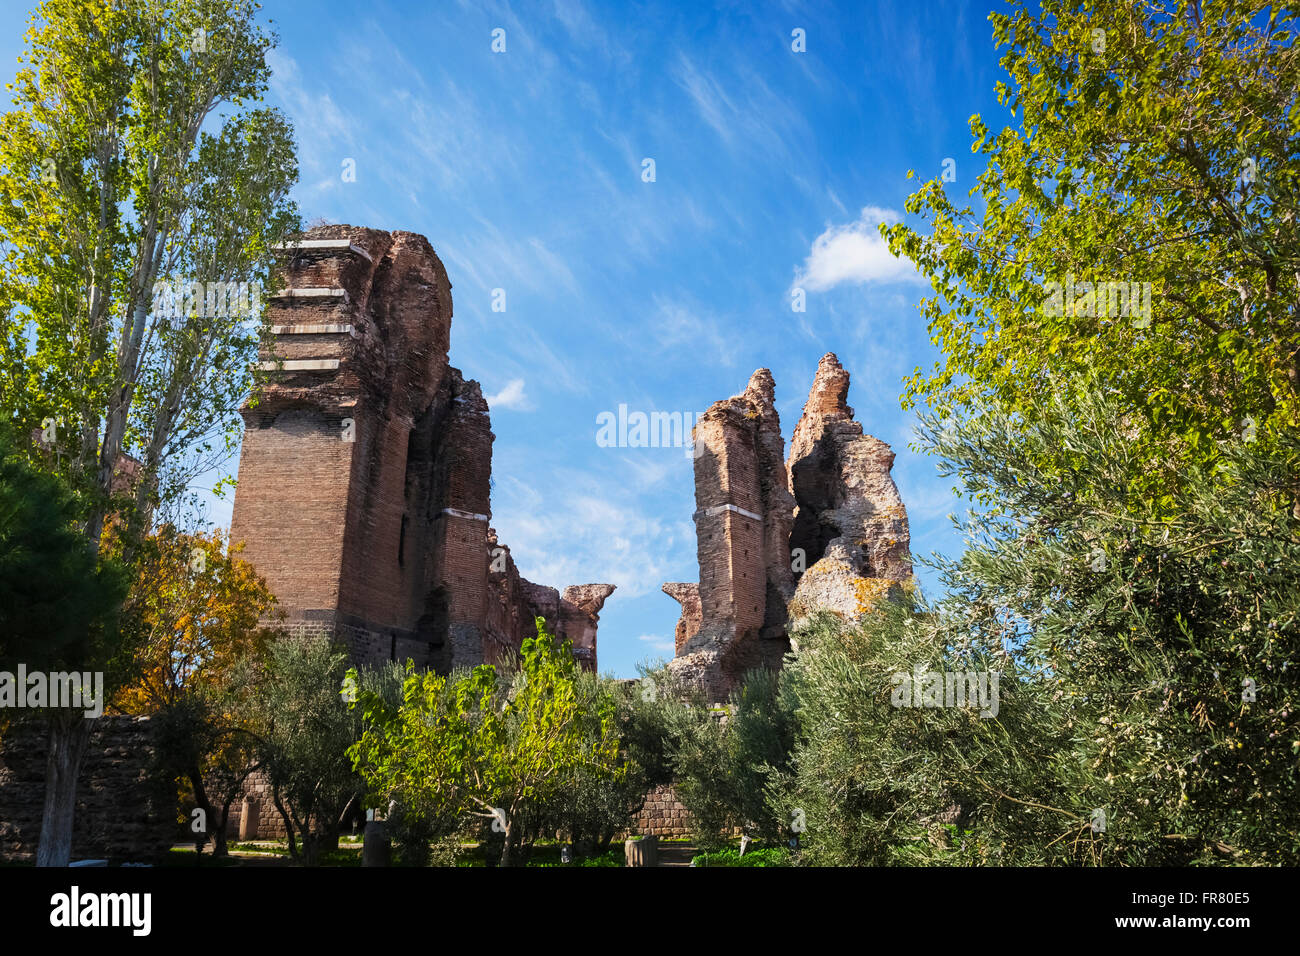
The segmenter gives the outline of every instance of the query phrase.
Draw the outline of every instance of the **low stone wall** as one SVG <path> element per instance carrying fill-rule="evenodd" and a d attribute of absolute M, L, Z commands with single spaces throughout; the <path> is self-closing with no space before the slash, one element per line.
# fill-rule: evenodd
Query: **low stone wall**
<path fill-rule="evenodd" d="M 270 780 L 265 771 L 258 770 L 251 775 L 243 784 L 243 798 L 237 798 L 230 806 L 227 825 L 227 839 L 230 844 L 240 840 L 244 797 L 257 808 L 257 827 L 248 839 L 273 840 L 284 840 L 287 833 L 283 817 L 275 806 Z M 341 836 L 362 834 L 364 821 L 362 811 L 358 809 L 355 817 L 348 815 L 356 827 L 345 822 L 340 829 Z"/>
<path fill-rule="evenodd" d="M 653 835 L 665 837 L 684 837 L 690 835 L 690 814 L 678 798 L 671 785 L 663 785 L 654 788 L 648 793 L 643 808 L 634 819 L 631 832 L 640 835 Z"/>
<path fill-rule="evenodd" d="M 162 862 L 177 834 L 177 796 L 171 781 L 149 770 L 154 747 L 150 719 L 107 715 L 96 720 L 87 747 L 79 780 L 72 846 L 72 859 L 98 858 L 118 862 Z M 45 720 L 31 720 L 12 724 L 0 739 L 0 861 L 34 861 L 39 840 L 44 803 L 48 729 Z"/>
<path fill-rule="evenodd" d="M 263 771 L 255 771 L 244 784 L 244 796 L 252 803 L 257 805 L 257 816 L 258 824 L 255 833 L 250 835 L 250 839 L 284 839 L 286 835 L 283 818 L 274 805 L 269 778 Z M 232 843 L 239 840 L 243 801 L 237 798 L 231 805 L 227 825 L 227 840 Z"/>

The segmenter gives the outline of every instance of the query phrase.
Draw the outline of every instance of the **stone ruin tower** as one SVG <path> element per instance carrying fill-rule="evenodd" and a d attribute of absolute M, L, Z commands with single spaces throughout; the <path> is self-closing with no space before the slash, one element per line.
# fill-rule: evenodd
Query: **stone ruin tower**
<path fill-rule="evenodd" d="M 274 348 L 262 352 L 260 366 L 270 378 L 258 400 L 241 408 L 245 429 L 230 535 L 276 595 L 290 633 L 325 635 L 346 643 L 356 663 L 413 659 L 418 666 L 438 669 L 497 662 L 535 632 L 534 618 L 542 615 L 552 630 L 573 640 L 575 655 L 586 668 L 595 670 L 598 613 L 615 586 L 589 583 L 559 591 L 521 579 L 510 554 L 490 527 L 491 427 L 481 387 L 449 364 L 452 289 L 444 267 L 427 240 L 418 234 L 335 225 L 315 228 L 279 252 L 279 289 L 267 302 Z"/>
<path fill-rule="evenodd" d="M 785 460 L 772 376 L 767 369 L 756 370 L 743 394 L 714 404 L 696 425 L 695 491 L 699 583 L 666 583 L 662 589 L 683 606 L 675 634 L 676 656 L 669 667 L 679 678 L 703 690 L 711 701 L 725 701 L 747 671 L 759 666 L 778 667 L 789 646 L 788 621 L 825 609 L 849 621 L 860 617 L 882 596 L 895 596 L 912 575 L 907 514 L 890 472 L 895 455 L 886 443 L 864 433 L 846 402 L 850 378 L 833 353 L 822 357 L 804 412 L 793 432 L 789 458 Z"/>

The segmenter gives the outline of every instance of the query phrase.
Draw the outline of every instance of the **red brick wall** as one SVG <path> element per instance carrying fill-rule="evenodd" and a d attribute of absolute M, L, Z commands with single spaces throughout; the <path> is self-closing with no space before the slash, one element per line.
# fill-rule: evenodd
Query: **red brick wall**
<path fill-rule="evenodd" d="M 706 449 L 696 463 L 697 547 L 700 572 L 700 592 L 703 620 L 710 624 L 725 624 L 739 636 L 758 633 L 764 618 L 766 575 L 762 535 L 762 521 L 722 507 L 729 504 L 756 515 L 762 514 L 757 458 L 754 443 L 754 423 L 726 405 L 717 405 L 697 424 L 696 437 Z"/>
<path fill-rule="evenodd" d="M 490 560 L 487 542 L 487 525 L 485 521 L 441 513 L 436 519 L 437 540 L 441 558 L 439 584 L 450 592 L 449 622 L 482 626 L 486 621 L 488 596 L 488 571 Z"/>
<path fill-rule="evenodd" d="M 242 408 L 246 429 L 231 536 L 245 544 L 244 556 L 262 573 L 288 615 L 291 629 L 348 639 L 357 661 L 410 657 L 441 669 L 500 660 L 533 632 L 533 608 L 512 562 L 504 574 L 491 574 L 488 519 L 493 435 L 481 388 L 447 363 L 452 307 L 450 281 L 427 240 L 414 234 L 329 225 L 308 232 L 307 241 L 348 239 L 365 250 L 304 248 L 283 254 L 276 297 L 268 300 L 269 322 L 279 329 L 262 362 L 338 359 L 338 369 L 306 370 L 274 368 L 256 404 Z M 575 638 L 585 665 L 595 666 L 595 612 L 569 608 L 569 617 L 550 615 Z M 352 325 L 352 333 L 298 333 L 297 328 L 319 324 Z M 342 288 L 347 296 L 284 295 L 319 288 Z M 352 441 L 344 441 L 343 420 L 351 419 Z"/>
<path fill-rule="evenodd" d="M 348 499 L 348 522 L 343 559 L 339 609 L 376 627 L 413 628 L 415 622 L 409 595 L 413 588 L 404 562 L 399 563 L 402 522 L 405 513 L 406 457 L 411 424 L 400 419 L 376 419 L 359 409 L 351 495 Z"/>
<path fill-rule="evenodd" d="M 309 408 L 291 408 L 274 411 L 251 410 L 245 413 L 246 428 L 238 475 L 239 485 L 231 526 L 231 541 L 245 543 L 244 558 L 255 565 L 286 612 L 338 608 L 348 500 L 352 477 L 352 458 L 359 445 L 341 441 L 341 416 Z"/>

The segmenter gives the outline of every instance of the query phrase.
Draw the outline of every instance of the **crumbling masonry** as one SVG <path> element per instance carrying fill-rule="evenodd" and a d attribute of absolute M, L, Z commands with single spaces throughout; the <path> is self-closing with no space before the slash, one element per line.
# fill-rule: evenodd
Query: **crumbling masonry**
<path fill-rule="evenodd" d="M 890 471 L 895 457 L 887 444 L 864 433 L 847 402 L 849 376 L 833 353 L 822 357 L 804 412 L 793 432 L 789 460 L 785 460 L 772 376 L 767 369 L 756 370 L 743 394 L 714 404 L 696 424 L 695 492 L 699 583 L 668 583 L 662 589 L 681 603 L 682 613 L 676 631 L 676 656 L 669 666 L 679 679 L 702 690 L 711 701 L 725 702 L 749 669 L 778 666 L 789 648 L 788 621 L 825 609 L 849 621 L 860 617 L 882 596 L 895 595 L 912 578 L 907 515 Z"/>
<path fill-rule="evenodd" d="M 595 671 L 598 614 L 613 585 L 588 583 L 560 591 L 521 579 L 510 553 L 489 525 L 492 431 L 481 387 L 449 365 L 452 287 L 437 255 L 424 236 L 337 225 L 314 228 L 280 253 L 280 286 L 267 303 L 275 347 L 260 357 L 269 380 L 256 403 L 242 408 L 245 430 L 231 534 L 277 597 L 290 633 L 324 635 L 346 643 L 356 663 L 410 659 L 444 673 L 454 667 L 497 662 L 535 633 L 534 618 L 542 615 L 554 632 L 571 639 L 582 666 Z"/>

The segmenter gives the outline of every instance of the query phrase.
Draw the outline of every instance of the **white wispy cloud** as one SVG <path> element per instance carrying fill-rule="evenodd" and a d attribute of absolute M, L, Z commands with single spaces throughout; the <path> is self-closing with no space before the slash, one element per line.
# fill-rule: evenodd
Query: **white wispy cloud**
<path fill-rule="evenodd" d="M 848 214 L 848 209 L 840 199 L 833 189 L 828 186 L 826 190 L 829 198 L 844 216 Z"/>
<path fill-rule="evenodd" d="M 647 508 L 636 492 L 621 486 L 612 475 L 586 471 L 549 474 L 545 488 L 533 487 L 513 475 L 502 475 L 493 497 L 493 524 L 525 578 L 557 587 L 586 582 L 609 582 L 620 588 L 616 596 L 625 599 L 653 593 L 680 571 L 680 553 L 694 547 L 693 529 L 687 529 L 677 515 L 662 516 Z"/>
<path fill-rule="evenodd" d="M 647 643 L 656 651 L 667 654 L 671 656 L 675 653 L 675 638 L 665 638 L 659 635 L 653 634 L 638 635 L 638 640 Z"/>
<path fill-rule="evenodd" d="M 464 235 L 458 242 L 444 242 L 440 254 L 472 282 L 487 290 L 502 288 L 508 291 L 521 287 L 535 291 L 554 290 L 557 286 L 571 294 L 576 294 L 579 286 L 571 270 L 563 258 L 551 249 L 538 237 L 517 238 L 506 235 L 494 224 L 480 219 L 481 228 L 473 233 Z"/>
<path fill-rule="evenodd" d="M 719 364 L 728 367 L 734 366 L 742 343 L 734 336 L 727 333 L 725 320 L 688 302 L 672 300 L 656 295 L 654 299 L 655 316 L 653 321 L 635 330 L 644 348 L 644 337 L 648 334 L 654 337 L 657 352 L 680 351 L 683 355 L 696 356 L 706 354 Z"/>
<path fill-rule="evenodd" d="M 872 206 L 863 207 L 858 219 L 847 224 L 830 226 L 814 240 L 809 254 L 802 267 L 797 270 L 793 285 L 814 292 L 824 291 L 844 283 L 877 283 L 922 281 L 911 262 L 894 256 L 878 230 L 881 223 L 894 224 L 902 218 L 894 211 Z"/>
<path fill-rule="evenodd" d="M 614 60 L 624 68 L 634 60 L 632 54 L 616 39 L 616 35 L 604 29 L 580 0 L 554 0 L 554 15 L 564 28 L 570 40 L 584 51 L 595 50 L 608 60 Z M 614 21 L 621 30 L 623 26 L 615 16 Z"/>
<path fill-rule="evenodd" d="M 300 137 L 307 135 L 351 142 L 353 138 L 354 123 L 337 106 L 328 92 L 309 92 L 304 83 L 300 68 L 294 58 L 281 50 L 273 48 L 267 52 L 266 59 L 271 70 L 270 91 L 293 115 L 312 120 L 309 125 L 305 123 L 296 131 Z"/>
<path fill-rule="evenodd" d="M 348 156 L 355 157 L 357 151 L 354 136 L 358 124 L 339 107 L 328 92 L 310 92 L 296 60 L 281 49 L 268 50 L 266 58 L 271 70 L 269 85 L 272 100 L 277 102 L 295 122 L 301 184 L 311 195 L 316 196 L 341 186 L 341 161 Z"/>
<path fill-rule="evenodd" d="M 716 69 L 702 69 L 683 51 L 679 50 L 677 60 L 671 71 L 672 78 L 690 99 L 703 122 L 712 129 L 730 150 L 755 151 L 787 165 L 791 154 L 791 144 L 806 141 L 808 128 L 805 118 L 787 99 L 772 90 L 763 75 L 742 59 L 735 60 Z"/>
<path fill-rule="evenodd" d="M 525 380 L 521 378 L 510 379 L 499 392 L 485 397 L 490 409 L 509 409 L 519 411 L 530 411 L 534 407 L 531 401 L 525 393 Z"/>
<path fill-rule="evenodd" d="M 959 512 L 966 506 L 966 502 L 954 491 L 954 479 L 941 476 L 933 459 L 928 456 L 914 453 L 901 442 L 895 445 L 896 459 L 892 474 L 907 509 L 910 521 L 915 525 L 946 519 L 947 514 Z"/>

